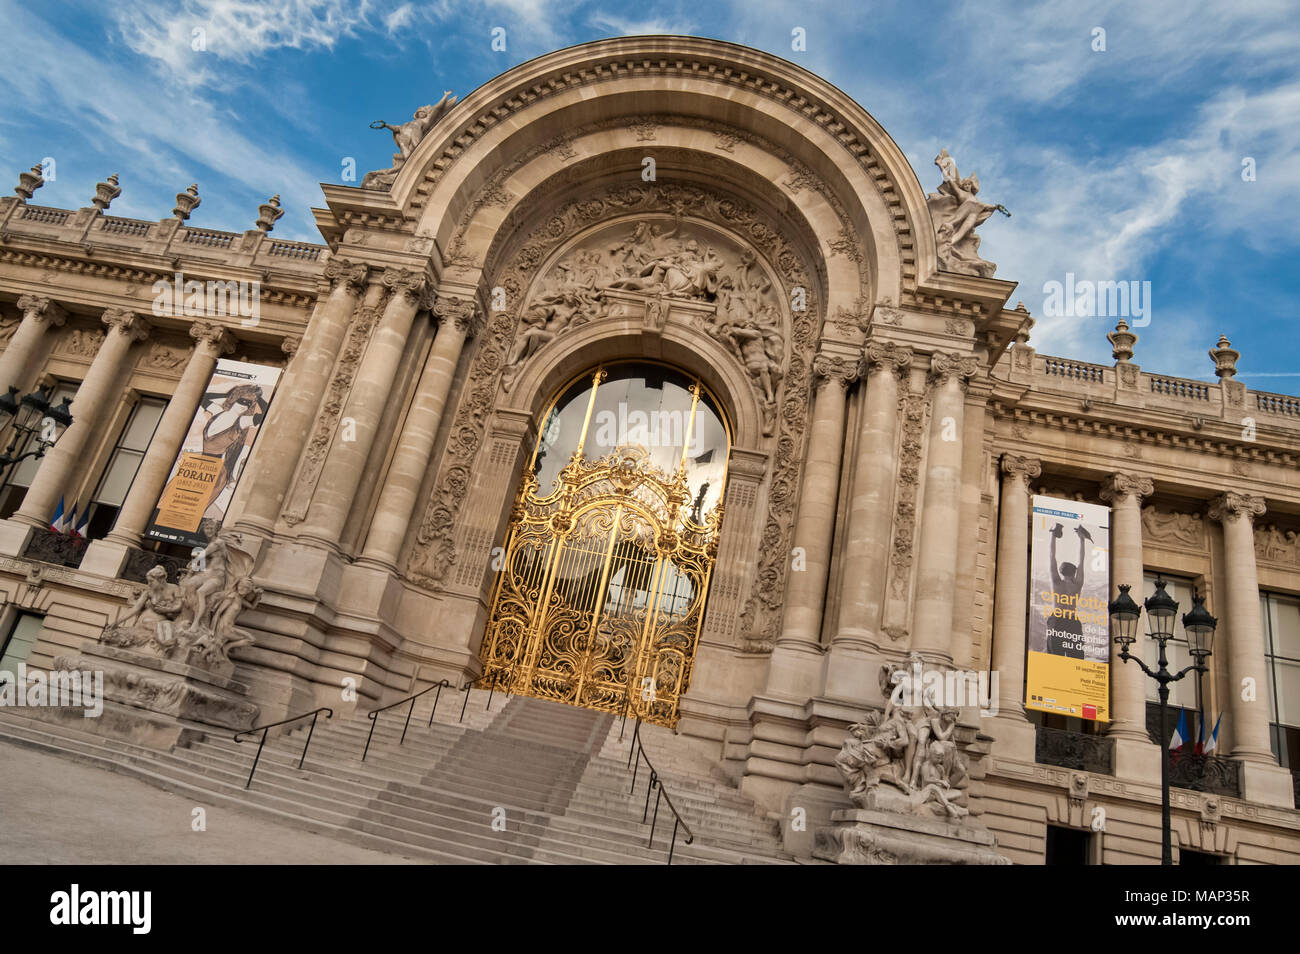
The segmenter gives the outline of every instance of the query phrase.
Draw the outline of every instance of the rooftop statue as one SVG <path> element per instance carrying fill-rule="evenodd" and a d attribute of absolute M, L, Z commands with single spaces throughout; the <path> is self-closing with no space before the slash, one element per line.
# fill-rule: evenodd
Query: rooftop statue
<path fill-rule="evenodd" d="M 368 172 L 362 179 L 361 188 L 383 191 L 390 189 L 399 170 L 429 132 L 456 102 L 457 98 L 449 89 L 437 104 L 423 106 L 416 110 L 412 119 L 396 127 L 379 119 L 370 124 L 371 129 L 386 129 L 391 132 L 398 151 L 393 154 L 393 165 L 388 169 Z"/>
<path fill-rule="evenodd" d="M 927 201 L 936 230 L 939 266 L 942 270 L 991 278 L 997 266 L 978 257 L 980 239 L 973 231 L 996 211 L 1011 216 L 1005 206 L 987 204 L 976 198 L 980 188 L 977 174 L 962 178 L 953 159 L 945 148 L 934 160 L 944 177 L 937 191 L 928 195 Z"/>

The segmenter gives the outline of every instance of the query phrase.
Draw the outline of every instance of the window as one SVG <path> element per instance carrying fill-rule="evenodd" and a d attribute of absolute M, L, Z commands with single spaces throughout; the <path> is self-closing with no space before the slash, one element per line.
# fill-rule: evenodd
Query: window
<path fill-rule="evenodd" d="M 16 680 L 18 665 L 26 661 L 32 648 L 40 636 L 44 618 L 42 615 L 28 612 L 19 612 L 0 647 L 0 673 L 11 673 Z"/>
<path fill-rule="evenodd" d="M 1300 768 L 1300 597 L 1261 592 L 1261 613 L 1263 625 L 1271 743 L 1280 765 L 1295 770 Z"/>
<path fill-rule="evenodd" d="M 1147 573 L 1144 578 L 1144 597 L 1151 597 L 1156 593 L 1155 580 L 1162 579 L 1166 582 L 1165 591 L 1178 605 L 1172 637 L 1166 645 L 1167 667 L 1173 674 L 1193 664 L 1181 616 L 1192 609 L 1193 580 L 1160 574 Z M 1189 737 L 1185 741 L 1194 745 L 1200 734 L 1200 674 L 1192 670 L 1182 680 L 1170 684 L 1168 730 L 1162 744 L 1167 747 L 1179 722 L 1180 710 L 1185 713 L 1185 723 Z M 1158 686 L 1155 680 L 1143 676 L 1146 687 L 1148 732 L 1157 740 L 1160 736 L 1160 716 Z M 1153 671 L 1158 667 L 1159 643 L 1149 635 L 1150 624 L 1145 608 L 1139 624 L 1144 630 L 1141 639 L 1143 660 Z M 1213 728 L 1212 723 L 1207 729 L 1207 735 Z"/>
<path fill-rule="evenodd" d="M 1179 865 L 1224 865 L 1224 856 L 1182 848 L 1179 851 Z"/>
<path fill-rule="evenodd" d="M 105 535 L 111 528 L 129 489 L 167 403 L 164 399 L 144 397 L 137 402 L 114 448 L 107 467 L 91 500 L 88 523 L 84 532 L 87 539 L 97 539 Z"/>
<path fill-rule="evenodd" d="M 13 468 L 5 477 L 5 482 L 0 488 L 0 518 L 8 518 L 20 508 L 27 489 L 31 484 L 42 462 L 41 458 L 29 457 Z M 50 407 L 57 407 L 65 397 L 74 397 L 78 386 L 76 382 L 58 383 L 49 399 Z M 16 449 L 17 456 L 37 449 L 37 434 L 31 434 L 25 443 Z M 11 434 L 6 433 L 3 439 L 6 447 Z M 56 428 L 57 432 L 61 435 L 63 428 Z"/>
<path fill-rule="evenodd" d="M 1045 865 L 1083 866 L 1093 864 L 1093 842 L 1092 833 L 1085 829 L 1076 829 L 1048 824 L 1046 836 Z"/>

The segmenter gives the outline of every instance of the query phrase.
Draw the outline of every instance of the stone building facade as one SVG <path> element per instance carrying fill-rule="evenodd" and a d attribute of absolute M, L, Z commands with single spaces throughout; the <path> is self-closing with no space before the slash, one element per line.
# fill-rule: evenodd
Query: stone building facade
<path fill-rule="evenodd" d="M 635 458 L 608 460 L 599 480 L 662 495 L 627 535 L 672 550 L 654 514 L 693 512 L 697 564 L 654 564 L 693 592 L 675 619 L 670 723 L 769 811 L 823 820 L 845 803 L 835 759 L 847 727 L 885 703 L 875 673 L 915 652 L 932 667 L 997 673 L 997 716 L 964 709 L 957 736 L 973 762 L 973 798 L 1004 855 L 1036 864 L 1068 844 L 1107 864 L 1159 860 L 1159 750 L 1148 731 L 1148 688 L 1137 668 L 1112 659 L 1112 721 L 1099 734 L 1026 713 L 1023 703 L 1030 493 L 1049 493 L 1112 507 L 1112 580 L 1135 586 L 1156 572 L 1195 584 L 1221 622 L 1199 706 L 1223 714 L 1216 761 L 1174 790 L 1175 841 L 1182 853 L 1244 863 L 1300 862 L 1295 780 L 1300 701 L 1292 614 L 1300 588 L 1300 399 L 1249 390 L 1234 379 L 1237 356 L 1225 339 L 1212 349 L 1218 384 L 1171 378 L 1138 367 L 1137 333 L 1119 324 L 1112 366 L 1039 355 L 1029 343 L 1033 319 L 979 254 L 974 228 L 992 213 L 945 153 L 937 160 L 943 185 L 928 196 L 897 145 L 863 108 L 814 74 L 752 49 L 702 39 L 659 37 L 593 42 L 533 60 L 396 128 L 394 165 L 353 186 L 325 184 L 318 245 L 272 239 L 276 202 L 242 235 L 189 226 L 198 190 L 181 193 L 172 217 L 144 222 L 107 214 L 117 182 L 106 181 L 92 206 L 71 212 L 34 205 L 35 172 L 0 207 L 0 386 L 75 388 L 74 423 L 20 485 L 10 473 L 0 531 L 1 634 L 30 667 L 82 650 L 135 598 L 148 565 L 182 558 L 141 538 L 214 363 L 224 355 L 285 370 L 226 520 L 253 555 L 262 599 L 239 620 L 256 641 L 234 655 L 264 721 L 339 702 L 341 686 L 355 684 L 361 709 L 395 699 L 441 678 L 462 679 L 527 655 L 501 596 L 531 500 L 529 482 L 566 389 L 630 380 L 625 368 L 663 367 L 726 432 L 705 483 Z M 155 282 L 183 279 L 257 284 L 260 314 L 157 315 Z M 59 499 L 93 504 L 105 516 L 83 553 L 46 531 Z M 154 425 L 119 496 L 102 492 L 134 412 L 152 401 Z M 605 656 L 604 680 L 631 685 L 646 671 Z M 806 854 L 812 824 L 787 827 L 787 846 Z M 630 560 L 615 569 L 632 590 Z"/>

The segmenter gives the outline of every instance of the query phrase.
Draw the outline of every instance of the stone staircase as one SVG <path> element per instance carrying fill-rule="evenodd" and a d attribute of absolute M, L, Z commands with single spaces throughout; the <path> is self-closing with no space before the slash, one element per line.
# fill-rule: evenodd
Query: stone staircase
<path fill-rule="evenodd" d="M 619 742 L 620 721 L 609 715 L 530 698 L 494 696 L 473 689 L 461 723 L 462 695 L 444 693 L 429 725 L 432 693 L 418 701 L 403 744 L 398 744 L 406 714 L 405 705 L 381 714 L 365 761 L 360 761 L 371 723 L 363 716 L 317 723 L 303 768 L 298 768 L 308 722 L 290 732 L 272 729 L 249 790 L 244 789 L 258 742 L 235 743 L 228 734 L 210 734 L 188 747 L 164 752 L 82 731 L 71 724 L 31 718 L 27 709 L 0 709 L 0 742 L 24 745 L 118 772 L 205 803 L 241 808 L 290 826 L 322 833 L 358 845 L 439 864 L 664 864 L 667 860 L 674 815 L 661 802 L 652 847 L 648 845 L 650 825 L 642 822 L 649 773 L 641 762 L 634 794 L 628 764 L 633 726 L 629 721 Z M 689 846 L 681 832 L 672 855 L 672 864 L 794 864 L 781 849 L 777 822 L 761 817 L 753 805 L 666 730 L 646 728 L 643 743 L 669 794 L 696 838 Z"/>

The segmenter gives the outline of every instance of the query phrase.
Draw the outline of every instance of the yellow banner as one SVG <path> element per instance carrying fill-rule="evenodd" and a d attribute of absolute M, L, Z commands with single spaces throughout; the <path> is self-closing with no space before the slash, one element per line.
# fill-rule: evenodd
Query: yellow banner
<path fill-rule="evenodd" d="M 1027 657 L 1027 708 L 1108 723 L 1109 664 L 1031 651 Z"/>
<path fill-rule="evenodd" d="M 210 501 L 219 475 L 224 467 L 222 458 L 196 453 L 182 452 L 176 466 L 174 475 L 166 486 L 160 499 L 156 521 L 159 525 L 192 533 L 198 530 L 201 521 Z"/>

